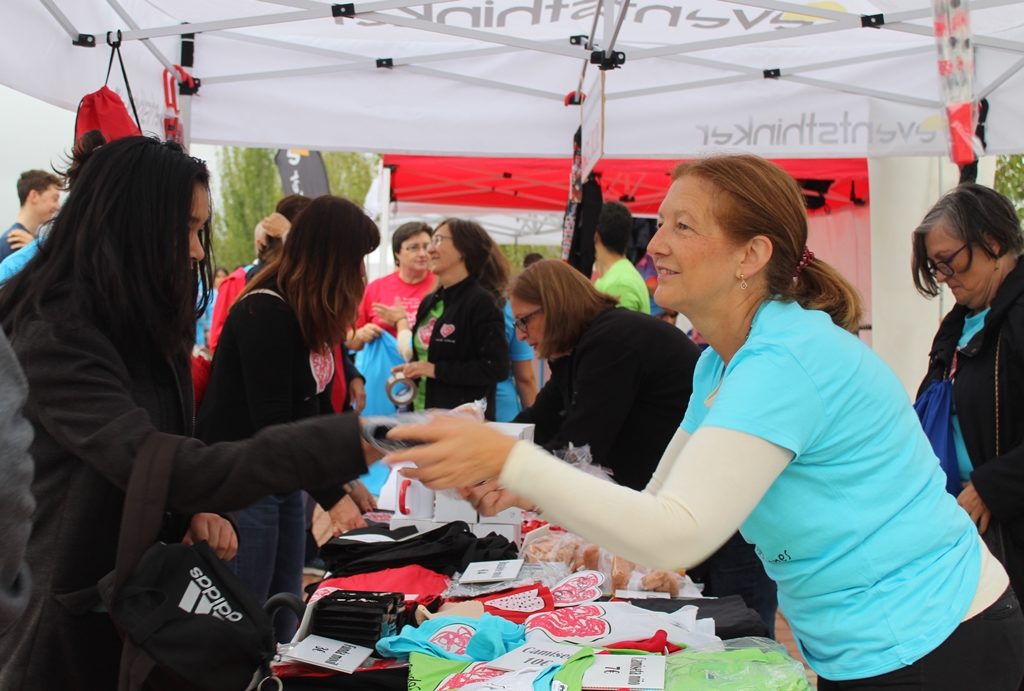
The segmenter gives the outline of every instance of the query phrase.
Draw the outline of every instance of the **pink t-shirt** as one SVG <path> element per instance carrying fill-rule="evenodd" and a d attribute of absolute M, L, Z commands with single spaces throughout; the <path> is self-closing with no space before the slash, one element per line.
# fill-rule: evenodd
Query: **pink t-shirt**
<path fill-rule="evenodd" d="M 395 297 L 399 298 L 405 308 L 410 326 L 414 324 L 417 310 L 422 299 L 431 292 L 436 284 L 436 277 L 429 273 L 424 280 L 415 284 L 406 283 L 397 271 L 393 273 L 370 282 L 367 286 L 358 310 L 356 328 L 372 322 L 383 328 L 393 335 L 397 335 L 395 327 L 380 319 L 373 310 L 374 303 L 380 303 L 390 306 L 394 305 Z"/>

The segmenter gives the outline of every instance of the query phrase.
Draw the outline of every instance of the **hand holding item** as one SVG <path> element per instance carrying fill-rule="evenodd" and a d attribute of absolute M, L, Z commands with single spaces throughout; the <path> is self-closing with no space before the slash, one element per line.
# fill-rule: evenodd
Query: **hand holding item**
<path fill-rule="evenodd" d="M 182 540 L 183 544 L 189 545 L 200 542 L 205 540 L 219 559 L 228 560 L 234 557 L 238 547 L 238 540 L 234 527 L 229 520 L 217 514 L 211 513 L 199 513 L 192 516 L 189 528 Z"/>
<path fill-rule="evenodd" d="M 355 413 L 359 414 L 364 410 L 366 403 L 366 393 L 364 380 L 361 378 L 356 378 L 348 382 L 348 401 Z"/>
<path fill-rule="evenodd" d="M 407 315 L 400 299 L 396 297 L 393 306 L 389 306 L 383 303 L 373 303 L 373 309 L 376 315 L 382 320 L 392 325 L 396 325 L 401 319 L 407 319 Z"/>
<path fill-rule="evenodd" d="M 405 461 L 414 463 L 418 467 L 402 469 L 401 474 L 420 481 L 434 489 L 468 487 L 499 476 L 504 464 L 517 440 L 480 423 L 458 416 L 440 415 L 423 424 L 403 425 L 392 429 L 387 437 L 397 440 L 416 440 L 421 444 L 389 454 L 389 462 Z"/>
<path fill-rule="evenodd" d="M 355 331 L 353 336 L 353 340 L 357 341 L 360 346 L 367 344 L 379 338 L 383 331 L 379 326 L 371 322 L 366 324 Z"/>
<path fill-rule="evenodd" d="M 991 517 L 991 513 L 970 481 L 957 497 L 957 502 L 969 515 L 972 521 L 978 526 L 979 534 L 983 535 L 987 530 Z"/>
<path fill-rule="evenodd" d="M 403 365 L 398 365 L 392 368 L 392 373 L 402 372 L 406 378 L 413 379 L 417 379 L 421 377 L 435 378 L 435 364 L 428 361 L 416 360 Z"/>
<path fill-rule="evenodd" d="M 333 534 L 337 536 L 341 535 L 353 529 L 367 527 L 366 523 L 361 512 L 350 495 L 346 495 L 329 510 L 330 517 L 334 525 L 333 530 Z"/>
<path fill-rule="evenodd" d="M 493 516 L 509 508 L 518 507 L 533 510 L 528 504 L 517 495 L 499 486 L 496 480 L 488 480 L 478 485 L 459 489 L 460 495 L 471 503 L 482 516 Z"/>
<path fill-rule="evenodd" d="M 8 232 L 7 241 L 12 250 L 19 250 L 35 240 L 35 236 L 28 232 L 19 228 L 13 228 Z"/>

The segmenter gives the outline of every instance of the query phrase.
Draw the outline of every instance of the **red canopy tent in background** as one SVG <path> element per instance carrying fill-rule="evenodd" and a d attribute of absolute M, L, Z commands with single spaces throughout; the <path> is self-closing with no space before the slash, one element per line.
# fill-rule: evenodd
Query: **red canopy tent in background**
<path fill-rule="evenodd" d="M 567 205 L 571 159 L 523 158 L 482 158 L 398 155 L 384 155 L 383 164 L 391 168 L 392 199 L 399 204 L 411 202 L 445 205 L 554 212 L 564 212 Z M 868 168 L 866 158 L 847 159 L 779 159 L 774 162 L 802 183 L 812 211 L 839 209 L 856 201 L 863 204 L 868 198 Z M 655 215 L 670 181 L 670 174 L 678 161 L 667 159 L 602 159 L 595 168 L 605 200 L 620 200 L 636 215 Z M 803 181 L 833 181 L 825 192 L 817 183 Z M 815 200 L 825 204 L 815 209 Z"/>

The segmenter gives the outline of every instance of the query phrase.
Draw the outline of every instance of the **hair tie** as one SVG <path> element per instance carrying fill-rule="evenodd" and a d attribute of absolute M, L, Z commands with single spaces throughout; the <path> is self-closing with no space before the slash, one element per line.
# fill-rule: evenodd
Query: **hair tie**
<path fill-rule="evenodd" d="M 805 267 L 815 258 L 814 253 L 805 245 L 801 258 L 798 263 L 794 275 L 793 273 L 793 278 L 797 278 Z"/>

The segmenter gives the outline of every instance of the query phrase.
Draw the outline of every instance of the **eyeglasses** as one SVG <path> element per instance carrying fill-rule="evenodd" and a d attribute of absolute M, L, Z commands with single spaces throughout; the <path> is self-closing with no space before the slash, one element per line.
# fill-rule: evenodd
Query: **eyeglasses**
<path fill-rule="evenodd" d="M 425 243 L 405 245 L 401 247 L 400 250 L 415 253 L 422 251 L 428 251 L 432 243 L 433 242 L 423 242 Z"/>
<path fill-rule="evenodd" d="M 436 247 L 442 244 L 442 241 L 447 240 L 452 240 L 451 236 L 447 236 L 436 233 L 432 236 L 430 243 L 430 247 Z"/>
<path fill-rule="evenodd" d="M 954 276 L 956 271 L 951 265 L 956 256 L 969 246 L 969 243 L 965 243 L 964 245 L 942 261 L 933 261 L 929 259 L 926 262 L 926 267 L 929 273 L 934 277 L 940 274 L 947 278 Z"/>
<path fill-rule="evenodd" d="M 513 320 L 514 328 L 526 334 L 530 320 L 539 313 L 543 312 L 543 308 L 537 308 L 535 310 Z"/>

